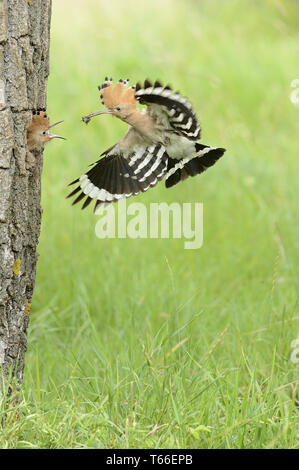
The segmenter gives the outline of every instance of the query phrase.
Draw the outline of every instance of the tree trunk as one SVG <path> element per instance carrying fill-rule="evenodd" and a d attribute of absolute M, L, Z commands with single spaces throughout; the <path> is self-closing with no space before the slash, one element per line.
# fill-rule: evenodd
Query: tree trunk
<path fill-rule="evenodd" d="M 21 384 L 23 375 L 26 346 L 26 332 L 28 327 L 35 277 L 37 258 L 36 249 L 40 233 L 41 213 L 40 198 L 41 188 L 42 152 L 37 152 L 35 166 L 29 170 L 26 169 L 26 131 L 32 119 L 32 109 L 45 107 L 47 78 L 49 73 L 49 41 L 51 6 L 51 0 L 0 0 L 0 375 L 0 381 L 7 383 L 7 378 L 12 376 Z"/>

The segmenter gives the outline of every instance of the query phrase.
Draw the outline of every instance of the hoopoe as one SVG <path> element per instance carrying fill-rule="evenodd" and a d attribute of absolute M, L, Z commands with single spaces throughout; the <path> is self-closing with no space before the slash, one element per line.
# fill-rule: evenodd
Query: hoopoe
<path fill-rule="evenodd" d="M 216 163 L 225 152 L 224 148 L 211 147 L 198 143 L 200 136 L 200 125 L 190 103 L 177 92 L 173 92 L 169 86 L 163 87 L 159 80 L 152 84 L 149 80 L 145 80 L 144 85 L 127 86 L 129 80 L 120 80 L 113 86 L 112 80 L 106 77 L 104 84 L 98 87 L 100 91 L 102 103 L 107 109 L 92 113 L 82 118 L 83 122 L 88 123 L 93 116 L 104 114 L 109 114 L 117 117 L 128 124 L 130 128 L 120 141 L 101 154 L 101 159 L 94 163 L 91 169 L 70 184 L 80 183 L 78 187 L 67 196 L 71 197 L 81 191 L 72 204 L 79 202 L 86 196 L 82 209 L 88 206 L 92 200 L 96 199 L 95 211 L 100 205 L 137 195 L 156 185 L 159 181 L 165 178 L 165 186 L 169 188 L 188 177 L 197 175 Z M 141 112 L 137 108 L 137 102 L 148 107 Z"/>
<path fill-rule="evenodd" d="M 58 138 L 66 140 L 64 137 L 50 133 L 49 130 L 64 121 L 59 121 L 51 125 L 50 124 L 49 118 L 46 113 L 46 108 L 41 108 L 32 111 L 33 115 L 31 123 L 27 130 L 27 146 L 29 151 L 36 149 L 36 150 L 40 150 L 46 143 L 50 141 L 54 138 Z"/>

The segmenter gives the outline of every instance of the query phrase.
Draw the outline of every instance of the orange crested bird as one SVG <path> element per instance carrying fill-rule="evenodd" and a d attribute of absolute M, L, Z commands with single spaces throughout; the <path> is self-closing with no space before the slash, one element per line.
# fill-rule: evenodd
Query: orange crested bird
<path fill-rule="evenodd" d="M 46 108 L 40 108 L 36 110 L 33 110 L 33 114 L 32 121 L 30 125 L 27 130 L 27 146 L 29 151 L 34 150 L 34 149 L 39 150 L 48 142 L 55 138 L 58 138 L 66 140 L 65 138 L 58 135 L 52 134 L 49 130 L 55 126 L 64 121 L 59 121 L 51 125 L 50 124 L 49 118 L 46 113 Z"/>
<path fill-rule="evenodd" d="M 195 176 L 215 164 L 224 153 L 226 149 L 207 146 L 197 142 L 200 137 L 200 125 L 190 103 L 177 92 L 173 92 L 169 86 L 163 87 L 159 80 L 152 84 L 149 80 L 145 80 L 144 85 L 127 86 L 129 80 L 119 80 L 113 87 L 112 80 L 106 77 L 103 85 L 98 87 L 100 91 L 102 102 L 107 109 L 92 113 L 82 118 L 83 122 L 88 123 L 93 116 L 104 114 L 109 114 L 117 117 L 130 125 L 129 129 L 123 138 L 117 143 L 101 154 L 102 158 L 96 162 L 90 170 L 70 184 L 79 183 L 79 186 L 68 195 L 68 198 L 80 192 L 73 204 L 77 203 L 86 197 L 82 209 L 88 206 L 92 199 L 96 200 L 94 211 L 103 203 L 115 202 L 122 198 L 127 198 L 145 191 L 154 186 L 165 177 L 166 188 L 170 187 L 185 179 L 189 176 Z M 148 107 L 142 111 L 138 111 L 137 102 Z"/>

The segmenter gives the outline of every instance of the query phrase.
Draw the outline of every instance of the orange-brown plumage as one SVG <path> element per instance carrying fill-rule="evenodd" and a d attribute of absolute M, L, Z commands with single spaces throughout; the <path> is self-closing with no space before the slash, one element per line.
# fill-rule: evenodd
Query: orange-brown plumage
<path fill-rule="evenodd" d="M 132 87 L 128 88 L 126 87 L 127 81 L 118 81 L 113 87 L 112 81 L 108 80 L 109 81 L 105 81 L 101 88 L 101 96 L 102 102 L 107 108 L 112 109 L 116 107 L 120 104 L 124 104 L 136 106 L 135 90 Z"/>
<path fill-rule="evenodd" d="M 108 114 L 116 117 L 127 123 L 130 127 L 122 139 L 103 153 L 104 157 L 97 161 L 95 165 L 71 184 L 79 184 L 68 197 L 77 195 L 74 204 L 80 201 L 86 196 L 82 209 L 89 205 L 92 200 L 96 200 L 95 209 L 101 205 L 139 194 L 154 186 L 165 177 L 166 188 L 172 187 L 189 176 L 197 175 L 214 165 L 223 155 L 226 149 L 219 147 L 212 147 L 199 143 L 200 135 L 200 126 L 195 112 L 190 102 L 178 92 L 174 92 L 169 85 L 164 86 L 157 80 L 153 83 L 146 79 L 143 86 L 138 83 L 132 87 L 127 87 L 128 80 L 119 80 L 113 87 L 112 80 L 106 77 L 103 85 L 99 86 L 102 103 L 106 109 L 93 112 L 82 118 L 83 122 L 88 123 L 94 116 Z M 137 102 L 147 107 L 141 111 L 137 108 Z"/>
<path fill-rule="evenodd" d="M 50 121 L 45 109 L 43 109 L 38 109 L 37 111 L 33 110 L 33 115 L 31 123 L 27 130 L 27 146 L 29 150 L 37 149 L 41 149 L 45 144 L 54 138 L 59 138 L 64 139 L 63 137 L 49 133 L 49 129 L 52 127 L 63 121 L 60 121 L 50 126 Z"/>

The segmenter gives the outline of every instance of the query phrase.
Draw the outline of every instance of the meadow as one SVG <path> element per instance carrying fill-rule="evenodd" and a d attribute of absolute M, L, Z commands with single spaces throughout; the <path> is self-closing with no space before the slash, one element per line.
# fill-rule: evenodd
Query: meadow
<path fill-rule="evenodd" d="M 65 120 L 57 129 L 68 141 L 57 140 L 45 147 L 42 186 L 43 219 L 38 250 L 40 255 L 28 337 L 28 351 L 18 421 L 12 407 L 0 437 L 2 448 L 299 448 L 299 363 L 291 359 L 293 341 L 299 338 L 298 133 L 299 107 L 290 101 L 291 81 L 299 77 L 299 4 L 294 1 L 215 1 L 175 0 L 151 1 L 53 0 L 51 40 L 51 68 L 48 86 L 48 112 L 52 121 Z M 204 244 L 199 250 L 184 250 L 182 239 L 98 239 L 95 234 L 96 217 L 90 207 L 83 211 L 66 199 L 68 183 L 85 172 L 87 166 L 124 134 L 127 125 L 106 115 L 96 118 L 86 127 L 81 121 L 81 116 L 101 108 L 97 87 L 107 74 L 115 79 L 130 77 L 131 84 L 147 78 L 169 83 L 189 98 L 197 112 L 202 126 L 202 143 L 227 148 L 224 158 L 203 174 L 167 190 L 163 184 L 135 198 L 134 202 L 202 202 L 204 206 Z"/>

